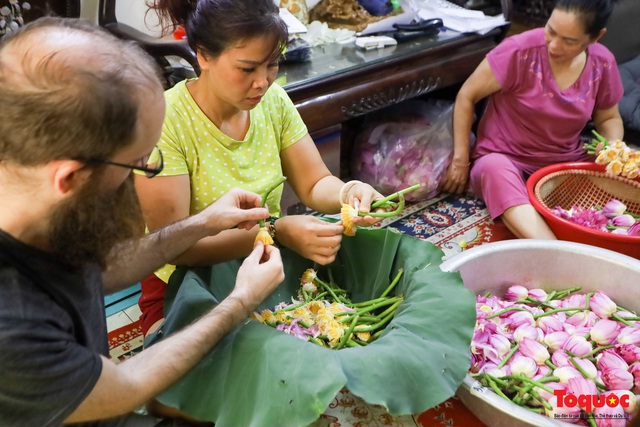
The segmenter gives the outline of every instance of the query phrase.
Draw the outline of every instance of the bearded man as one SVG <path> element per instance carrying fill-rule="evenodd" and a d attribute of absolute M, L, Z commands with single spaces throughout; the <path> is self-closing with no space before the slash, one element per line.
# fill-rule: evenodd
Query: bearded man
<path fill-rule="evenodd" d="M 240 322 L 284 279 L 279 250 L 259 244 L 240 268 L 232 294 L 190 327 L 117 365 L 109 360 L 103 295 L 130 286 L 185 251 L 198 240 L 234 226 L 248 229 L 270 214 L 256 194 L 236 189 L 201 213 L 145 236 L 142 218 L 131 177 L 131 170 L 143 170 L 150 179 L 163 168 L 162 154 L 156 147 L 164 116 L 164 98 L 155 63 L 135 45 L 118 40 L 95 26 L 78 20 L 43 18 L 4 38 L 0 46 L 0 180 L 0 406 L 0 425 L 47 426 L 84 422 L 94 425 L 156 425 L 155 419 L 131 415 L 132 411 L 174 383 Z"/>

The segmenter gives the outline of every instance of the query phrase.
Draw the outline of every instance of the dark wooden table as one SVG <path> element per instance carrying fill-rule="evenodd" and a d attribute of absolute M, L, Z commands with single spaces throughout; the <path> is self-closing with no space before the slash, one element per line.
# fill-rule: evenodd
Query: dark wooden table
<path fill-rule="evenodd" d="M 451 31 L 442 31 L 436 35 L 423 37 L 400 43 L 396 46 L 366 51 L 356 47 L 354 42 L 343 44 L 336 43 L 312 48 L 312 58 L 310 62 L 282 64 L 280 68 L 278 78 L 298 109 L 318 147 L 325 162 L 334 175 L 349 179 L 348 160 L 351 141 L 348 125 L 350 120 L 406 100 L 463 83 L 490 50 L 503 39 L 510 26 L 506 25 L 484 35 L 459 33 Z M 282 207 L 285 212 L 292 213 L 300 210 L 291 207 L 298 203 L 290 188 L 286 187 L 283 197 Z"/>

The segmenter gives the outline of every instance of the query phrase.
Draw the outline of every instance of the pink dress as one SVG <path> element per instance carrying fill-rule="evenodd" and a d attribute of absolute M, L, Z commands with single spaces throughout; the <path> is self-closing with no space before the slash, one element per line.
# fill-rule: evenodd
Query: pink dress
<path fill-rule="evenodd" d="M 619 102 L 623 94 L 623 88 L 614 56 L 607 48 L 596 42 L 588 47 L 585 67 L 581 75 L 574 84 L 560 92 L 551 70 L 544 35 L 544 28 L 539 28 L 507 38 L 487 55 L 488 62 L 501 87 L 500 91 L 491 95 L 486 109 L 479 123 L 477 144 L 472 154 L 474 163 L 470 175 L 470 183 L 475 193 L 485 201 L 492 218 L 498 217 L 509 207 L 529 203 L 524 180 L 537 169 L 555 163 L 590 159 L 582 148 L 580 134 L 595 110 L 611 108 Z"/>

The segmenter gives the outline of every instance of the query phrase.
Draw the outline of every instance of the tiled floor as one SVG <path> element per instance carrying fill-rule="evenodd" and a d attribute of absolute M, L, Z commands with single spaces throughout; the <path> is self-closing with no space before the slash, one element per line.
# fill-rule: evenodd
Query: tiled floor
<path fill-rule="evenodd" d="M 133 305 L 107 317 L 107 328 L 109 333 L 114 330 L 133 323 L 137 321 L 140 317 L 141 313 L 137 304 Z"/>

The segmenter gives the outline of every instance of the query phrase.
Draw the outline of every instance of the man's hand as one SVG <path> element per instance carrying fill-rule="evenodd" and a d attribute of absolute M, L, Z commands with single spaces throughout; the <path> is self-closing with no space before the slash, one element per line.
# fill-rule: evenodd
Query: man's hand
<path fill-rule="evenodd" d="M 441 190 L 445 192 L 456 194 L 460 194 L 465 191 L 469 177 L 469 166 L 456 164 L 452 162 L 449 166 L 442 182 Z"/>
<path fill-rule="evenodd" d="M 282 260 L 279 250 L 275 247 L 270 245 L 265 246 L 260 242 L 258 242 L 251 253 L 244 261 L 237 274 L 235 288 L 227 298 L 237 299 L 244 308 L 247 316 L 268 296 L 272 293 L 275 288 L 284 280 L 284 274 Z"/>
<path fill-rule="evenodd" d="M 234 188 L 197 215 L 206 222 L 207 227 L 211 230 L 209 235 L 214 235 L 224 230 L 229 229 L 235 226 L 240 229 L 250 229 L 255 226 L 258 220 L 268 218 L 269 214 L 268 208 L 260 208 L 261 201 L 261 197 L 254 193 L 244 190 L 238 188 Z"/>

